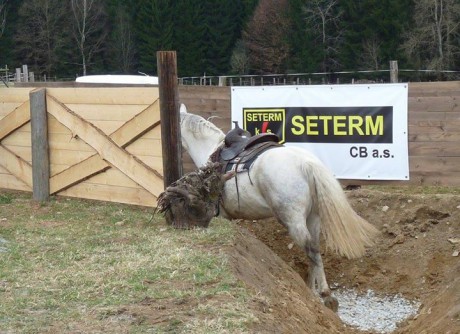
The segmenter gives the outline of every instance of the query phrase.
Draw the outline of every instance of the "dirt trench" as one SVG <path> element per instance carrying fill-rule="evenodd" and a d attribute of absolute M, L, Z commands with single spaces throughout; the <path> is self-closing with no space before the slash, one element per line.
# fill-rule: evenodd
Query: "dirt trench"
<path fill-rule="evenodd" d="M 395 333 L 460 333 L 460 257 L 455 255 L 460 249 L 460 196 L 447 194 L 420 195 L 401 192 L 384 192 L 376 190 L 360 189 L 347 192 L 350 202 L 357 212 L 378 228 L 383 233 L 377 238 L 375 246 L 369 249 L 364 257 L 356 260 L 347 260 L 323 249 L 326 274 L 331 287 L 353 288 L 364 293 L 371 288 L 376 294 L 392 295 L 398 294 L 410 300 L 419 300 L 421 304 L 418 315 L 400 325 Z M 241 236 L 234 248 L 233 255 L 235 271 L 248 286 L 261 291 L 260 300 L 253 300 L 253 306 L 260 320 L 255 326 L 254 331 L 260 333 L 364 333 L 344 325 L 336 315 L 324 307 L 316 296 L 306 289 L 301 277 L 305 277 L 308 268 L 306 256 L 292 241 L 284 227 L 272 220 L 255 222 L 247 221 L 237 222 L 242 228 Z M 263 245 L 255 242 L 251 235 L 262 241 Z M 277 255 L 271 255 L 265 245 Z"/>

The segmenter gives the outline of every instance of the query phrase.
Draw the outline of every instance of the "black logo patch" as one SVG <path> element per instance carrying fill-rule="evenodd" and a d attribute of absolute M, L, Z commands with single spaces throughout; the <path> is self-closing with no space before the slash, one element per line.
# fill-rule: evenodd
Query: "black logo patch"
<path fill-rule="evenodd" d="M 273 133 L 277 135 L 280 139 L 280 143 L 284 143 L 285 141 L 286 110 L 283 108 L 263 108 L 257 109 L 253 108 L 243 109 L 243 128 L 248 131 L 253 135 L 256 135 L 262 133 Z"/>

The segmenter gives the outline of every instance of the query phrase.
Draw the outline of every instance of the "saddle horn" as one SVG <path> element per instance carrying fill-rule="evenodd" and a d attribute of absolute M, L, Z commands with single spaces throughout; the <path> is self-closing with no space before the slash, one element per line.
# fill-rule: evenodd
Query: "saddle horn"
<path fill-rule="evenodd" d="M 234 121 L 232 122 L 236 125 L 235 126 L 231 131 L 229 131 L 225 137 L 225 146 L 229 147 L 233 145 L 232 144 L 240 142 L 245 141 L 251 136 L 250 132 L 247 131 L 239 127 L 238 122 L 239 121 Z"/>

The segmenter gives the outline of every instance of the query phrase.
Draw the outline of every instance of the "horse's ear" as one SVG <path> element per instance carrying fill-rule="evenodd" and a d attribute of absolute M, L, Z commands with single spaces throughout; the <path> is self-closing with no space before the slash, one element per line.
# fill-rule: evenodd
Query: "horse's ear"
<path fill-rule="evenodd" d="M 187 109 L 185 105 L 183 104 L 181 104 L 180 107 L 180 113 L 187 113 Z"/>

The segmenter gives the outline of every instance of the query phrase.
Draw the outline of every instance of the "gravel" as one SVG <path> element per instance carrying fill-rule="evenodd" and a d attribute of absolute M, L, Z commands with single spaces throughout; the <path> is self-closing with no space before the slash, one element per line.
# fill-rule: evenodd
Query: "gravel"
<path fill-rule="evenodd" d="M 366 294 L 358 294 L 355 290 L 343 289 L 335 290 L 333 295 L 339 300 L 339 308 L 338 315 L 344 323 L 357 328 L 361 330 L 374 331 L 378 333 L 391 333 L 397 329 L 397 324 L 412 316 L 416 315 L 421 303 L 417 301 L 410 301 L 399 295 L 391 295 L 377 296 L 372 290 L 368 290 Z"/>

